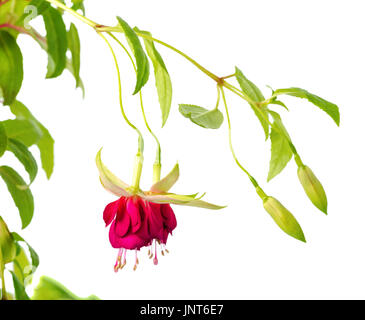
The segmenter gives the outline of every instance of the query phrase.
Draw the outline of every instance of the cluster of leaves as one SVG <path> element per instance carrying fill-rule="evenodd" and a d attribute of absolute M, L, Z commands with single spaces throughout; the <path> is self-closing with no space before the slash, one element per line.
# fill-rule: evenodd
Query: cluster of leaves
<path fill-rule="evenodd" d="M 25 105 L 16 99 L 22 86 L 23 80 L 23 54 L 18 42 L 18 36 L 22 34 L 32 37 L 48 55 L 48 64 L 46 78 L 58 78 L 66 69 L 72 73 L 76 82 L 76 87 L 84 88 L 80 75 L 80 42 L 77 28 L 72 24 L 67 28 L 63 18 L 63 12 L 52 7 L 45 0 L 10 0 L 0 2 L 0 101 L 4 107 L 8 107 L 15 118 L 6 120 L 0 122 L 0 158 L 7 152 L 12 153 L 23 166 L 29 177 L 25 180 L 11 165 L 0 165 L 0 175 L 12 197 L 19 212 L 23 230 L 31 223 L 34 212 L 34 199 L 30 188 L 38 173 L 37 161 L 28 147 L 35 146 L 39 149 L 41 165 L 46 174 L 47 178 L 51 177 L 54 166 L 54 140 L 46 127 L 39 122 Z M 0 268 L 3 273 L 6 264 L 12 264 L 12 273 L 15 295 L 15 299 L 29 299 L 25 291 L 25 286 L 30 283 L 32 274 L 39 264 L 38 256 L 32 247 L 17 233 L 10 233 L 5 241 L 0 241 Z M 42 17 L 47 35 L 43 36 L 28 24 L 29 20 L 29 12 L 32 18 Z M 85 10 L 83 0 L 73 0 L 72 5 L 75 10 Z M 5 237 L 7 227 L 4 221 L 0 218 L 3 233 L 0 237 Z M 43 295 L 47 295 L 47 290 L 40 289 Z M 71 58 L 66 58 L 69 51 Z"/>
<path fill-rule="evenodd" d="M 282 172 L 289 162 L 294 156 L 298 166 L 298 177 L 308 197 L 317 208 L 327 214 L 327 200 L 325 192 L 322 185 L 309 168 L 303 164 L 297 151 L 282 121 L 280 114 L 270 109 L 270 104 L 279 105 L 288 110 L 286 106 L 282 101 L 278 100 L 278 96 L 283 95 L 287 95 L 307 100 L 328 114 L 339 127 L 340 121 L 340 116 L 338 106 L 303 89 L 294 87 L 283 89 L 273 90 L 271 97 L 266 99 L 260 90 L 255 84 L 245 77 L 241 70 L 236 67 L 234 75 L 241 89 L 241 94 L 247 100 L 263 128 L 266 140 L 270 137 L 271 145 L 271 155 L 270 166 L 267 181 L 269 181 Z M 182 115 L 189 119 L 194 123 L 204 128 L 213 129 L 218 129 L 221 125 L 223 121 L 223 114 L 218 109 L 218 105 L 212 110 L 208 110 L 198 106 L 192 105 L 181 104 L 179 109 Z M 305 242 L 304 236 L 300 226 L 290 212 L 283 207 L 280 203 L 276 202 L 276 207 L 282 208 L 269 212 L 275 221 L 283 231 L 296 238 Z"/>
<path fill-rule="evenodd" d="M 339 127 L 340 117 L 338 106 L 319 97 L 303 89 L 294 87 L 285 89 L 278 89 L 272 92 L 272 96 L 266 100 L 261 92 L 256 85 L 246 78 L 240 70 L 236 67 L 236 78 L 243 92 L 247 94 L 251 100 L 257 103 L 256 107 L 251 105 L 264 130 L 266 140 L 270 134 L 271 146 L 271 157 L 269 173 L 267 180 L 269 181 L 280 173 L 291 159 L 295 150 L 291 142 L 291 139 L 278 113 L 268 108 L 270 104 L 282 105 L 287 111 L 288 109 L 284 103 L 276 98 L 280 95 L 288 95 L 306 99 L 325 112 L 333 119 Z M 270 117 L 273 125 L 270 129 Z"/>

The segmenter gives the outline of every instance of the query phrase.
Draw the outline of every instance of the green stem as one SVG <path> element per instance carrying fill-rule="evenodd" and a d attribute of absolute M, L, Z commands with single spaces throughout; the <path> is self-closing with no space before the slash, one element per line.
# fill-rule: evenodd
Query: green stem
<path fill-rule="evenodd" d="M 161 165 L 161 146 L 159 141 L 157 137 L 152 130 L 149 125 L 147 120 L 144 108 L 142 93 L 140 90 L 139 94 L 140 98 L 140 102 L 141 110 L 145 124 L 148 130 L 155 140 L 157 145 L 157 149 L 156 153 L 155 164 L 162 166 Z"/>
<path fill-rule="evenodd" d="M 297 154 L 295 154 L 294 158 L 296 163 L 298 167 L 302 167 L 304 165 L 299 155 Z"/>
<path fill-rule="evenodd" d="M 217 100 L 215 110 L 217 110 L 219 106 L 221 94 L 220 86 L 218 84 L 217 86 Z"/>
<path fill-rule="evenodd" d="M 2 289 L 1 293 L 2 291 L 2 295 L 1 299 L 3 300 L 7 300 L 6 290 L 5 283 L 4 274 L 4 270 L 1 266 L 1 279 Z"/>
<path fill-rule="evenodd" d="M 143 154 L 144 146 L 144 142 L 143 137 L 141 133 L 138 128 L 131 123 L 125 113 L 123 105 L 122 96 L 121 75 L 117 58 L 115 53 L 111 45 L 104 35 L 100 33 L 98 33 L 104 40 L 108 46 L 113 56 L 114 61 L 117 72 L 118 78 L 119 99 L 121 112 L 125 121 L 126 121 L 128 125 L 132 128 L 138 133 L 139 137 L 138 155 L 142 155 Z"/>
<path fill-rule="evenodd" d="M 139 93 L 141 110 L 143 116 L 144 122 L 148 130 L 155 140 L 157 145 L 156 157 L 155 164 L 160 166 L 161 169 L 161 146 L 159 141 L 157 137 L 152 130 L 147 120 L 144 108 L 143 98 L 142 93 L 142 89 Z M 128 50 L 119 39 L 114 36 L 111 32 L 107 32 L 110 37 L 111 37 L 121 46 L 128 56 L 133 66 L 133 68 L 136 74 L 137 74 L 137 69 L 134 61 L 131 55 Z"/>
<path fill-rule="evenodd" d="M 226 79 L 231 78 L 236 76 L 235 72 L 234 74 L 231 74 L 227 76 L 221 77 L 221 79 Z"/>
<path fill-rule="evenodd" d="M 1 247 L 0 249 L 0 269 L 1 287 L 1 294 L 2 292 L 1 299 L 3 300 L 7 300 L 6 291 L 5 281 L 4 270 L 4 266 L 2 252 Z"/>
<path fill-rule="evenodd" d="M 47 40 L 38 33 L 32 28 L 28 30 L 20 26 L 14 25 L 10 23 L 5 23 L 0 25 L 0 29 L 3 28 L 13 29 L 14 30 L 22 34 L 25 34 L 30 36 L 34 39 L 41 45 L 43 49 L 46 49 L 47 44 Z"/>
<path fill-rule="evenodd" d="M 168 48 L 182 56 L 190 62 L 200 70 L 215 81 L 220 83 L 221 79 L 221 78 L 205 68 L 195 60 L 183 52 L 176 48 L 162 41 L 144 33 L 143 33 L 136 31 L 136 34 L 141 37 L 145 39 L 150 40 L 156 43 L 158 43 Z M 113 27 L 103 26 L 97 27 L 98 32 L 115 32 L 124 33 L 123 29 L 119 26 Z"/>
<path fill-rule="evenodd" d="M 139 189 L 140 189 L 139 186 L 142 172 L 143 164 L 143 155 L 141 154 L 137 154 L 135 160 L 134 165 L 134 169 L 132 183 L 131 188 L 132 186 L 132 191 L 134 194 L 138 193 Z"/>
<path fill-rule="evenodd" d="M 232 130 L 229 112 L 224 90 L 221 86 L 220 88 L 221 92 L 226 112 L 229 134 L 229 144 L 232 155 L 235 161 L 238 166 L 249 178 L 251 182 L 256 189 L 257 190 L 261 190 L 263 196 L 265 194 L 264 193 L 257 182 L 254 178 L 243 166 L 239 161 L 235 153 L 232 142 Z"/>
<path fill-rule="evenodd" d="M 154 163 L 153 168 L 153 183 L 156 183 L 161 180 L 161 163 Z"/>
<path fill-rule="evenodd" d="M 145 34 L 139 33 L 137 31 L 137 35 L 142 37 L 160 44 L 168 48 L 182 56 L 189 61 L 200 70 L 215 81 L 218 82 L 220 81 L 220 78 L 205 68 L 196 61 L 187 55 L 183 52 L 172 46 L 162 41 L 152 37 Z"/>
<path fill-rule="evenodd" d="M 57 0 L 45 0 L 48 2 L 64 10 L 74 16 L 81 21 L 85 23 L 94 28 L 99 25 L 97 23 L 89 19 L 75 11 L 67 6 L 61 2 Z"/>

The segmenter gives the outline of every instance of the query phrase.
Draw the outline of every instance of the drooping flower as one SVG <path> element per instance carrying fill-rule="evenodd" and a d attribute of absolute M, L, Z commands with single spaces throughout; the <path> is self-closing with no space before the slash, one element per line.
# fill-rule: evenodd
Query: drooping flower
<path fill-rule="evenodd" d="M 143 191 L 138 188 L 136 189 L 123 182 L 107 169 L 101 160 L 101 149 L 96 156 L 96 162 L 100 176 L 100 180 L 105 189 L 116 195 L 119 199 L 107 205 L 104 211 L 103 216 L 106 226 L 110 225 L 109 234 L 109 239 L 113 248 L 119 249 L 117 260 L 113 270 L 117 271 L 126 265 L 126 255 L 128 250 L 135 250 L 135 258 L 134 271 L 139 263 L 137 253 L 142 247 L 150 247 L 149 252 L 149 256 L 153 259 L 154 265 L 158 264 L 157 246 L 161 246 L 161 255 L 168 251 L 165 247 L 169 236 L 177 226 L 177 220 L 170 204 L 192 206 L 215 210 L 225 208 L 201 200 L 198 194 L 188 195 L 179 195 L 168 192 L 178 179 L 179 175 L 179 167 L 177 164 L 168 175 L 153 185 L 149 191 Z"/>

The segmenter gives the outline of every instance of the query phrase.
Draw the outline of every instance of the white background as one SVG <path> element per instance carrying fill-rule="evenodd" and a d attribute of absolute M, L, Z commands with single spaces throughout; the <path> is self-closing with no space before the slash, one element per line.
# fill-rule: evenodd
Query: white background
<path fill-rule="evenodd" d="M 53 277 L 81 296 L 95 294 L 104 299 L 282 299 L 365 298 L 364 218 L 364 130 L 365 21 L 363 17 L 365 6 L 364 1 L 283 1 L 238 1 L 228 0 L 192 1 L 150 0 L 128 1 L 86 1 L 88 16 L 99 23 L 113 25 L 117 15 L 184 51 L 220 77 L 233 73 L 235 64 L 269 96 L 266 84 L 278 89 L 297 85 L 338 104 L 341 112 L 340 128 L 322 111 L 305 101 L 289 97 L 283 99 L 291 109 L 289 113 L 277 106 L 304 162 L 310 166 L 324 185 L 329 199 L 329 213 L 327 217 L 309 202 L 297 179 L 295 162 L 291 162 L 284 172 L 267 185 L 266 180 L 270 155 L 270 142 L 265 142 L 261 127 L 249 106 L 232 95 L 227 93 L 233 124 L 233 142 L 239 158 L 260 183 L 265 191 L 279 199 L 296 216 L 304 231 L 308 242 L 304 244 L 287 236 L 272 221 L 245 175 L 236 167 L 229 150 L 226 122 L 219 131 L 205 130 L 192 124 L 178 113 L 178 102 L 213 107 L 216 99 L 215 84 L 181 57 L 159 46 L 172 78 L 174 93 L 171 115 L 165 129 L 160 129 L 160 114 L 152 77 L 145 91 L 145 105 L 150 123 L 160 138 L 163 150 L 163 174 L 167 173 L 178 160 L 182 176 L 173 190 L 178 193 L 207 192 L 206 200 L 230 206 L 219 212 L 193 208 L 175 207 L 179 226 L 168 243 L 170 255 L 161 258 L 157 267 L 148 259 L 146 250 L 141 250 L 139 270 L 133 272 L 133 253 L 124 271 L 114 274 L 113 267 L 118 252 L 110 246 L 102 215 L 105 205 L 116 198 L 103 189 L 99 182 L 94 158 L 99 148 L 104 147 L 103 159 L 107 166 L 125 181 L 130 182 L 137 143 L 136 134 L 124 123 L 119 111 L 116 75 L 110 53 L 102 40 L 87 26 L 72 19 L 78 25 L 82 41 L 82 74 L 87 94 L 83 101 L 80 90 L 74 91 L 74 80 L 67 72 L 57 80 L 45 80 L 47 57 L 31 39 L 21 36 L 21 46 L 24 52 L 25 80 L 19 97 L 50 130 L 55 140 L 56 167 L 50 182 L 41 171 L 33 187 L 36 206 L 33 222 L 22 234 L 40 254 L 41 262 L 35 281 L 43 274 Z M 136 79 L 126 57 L 118 50 L 122 69 L 126 114 L 144 131 L 146 146 L 142 186 L 146 189 L 151 185 L 155 145 L 143 126 L 137 98 L 130 96 Z M 1 183 L 2 214 L 13 231 L 20 231 L 20 219 L 5 186 Z M 7 155 L 2 163 L 16 160 Z M 19 164 L 18 170 L 26 175 Z"/>

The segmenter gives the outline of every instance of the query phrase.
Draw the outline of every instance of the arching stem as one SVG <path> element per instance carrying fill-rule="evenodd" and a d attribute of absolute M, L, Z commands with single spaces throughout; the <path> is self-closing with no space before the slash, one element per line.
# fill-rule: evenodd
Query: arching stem
<path fill-rule="evenodd" d="M 0 269 L 1 287 L 1 299 L 3 300 L 7 300 L 6 290 L 5 281 L 4 269 L 5 269 L 3 261 L 2 251 L 0 247 Z"/>
<path fill-rule="evenodd" d="M 152 130 L 149 124 L 145 113 L 143 100 L 142 89 L 139 93 L 141 110 L 146 127 L 155 140 L 157 145 L 156 156 L 153 173 L 153 181 L 154 183 L 160 180 L 161 172 L 161 146 L 159 140 L 155 134 Z M 107 32 L 109 36 L 113 38 L 122 48 L 125 51 L 129 58 L 132 64 L 134 70 L 137 75 L 137 69 L 134 61 L 131 55 L 128 50 L 120 40 L 114 36 L 111 32 Z"/>
<path fill-rule="evenodd" d="M 139 137 L 138 142 L 138 151 L 136 157 L 132 188 L 136 191 L 138 191 L 142 168 L 143 164 L 143 160 L 144 142 L 143 137 L 139 129 L 134 125 L 130 121 L 126 115 L 124 109 L 122 96 L 121 73 L 116 55 L 111 45 L 104 35 L 100 33 L 97 33 L 101 36 L 108 46 L 112 54 L 114 60 L 118 78 L 118 82 L 119 100 L 121 112 L 126 123 L 137 132 Z"/>
<path fill-rule="evenodd" d="M 266 195 L 259 185 L 256 180 L 243 166 L 238 159 L 235 153 L 232 142 L 232 130 L 229 112 L 224 90 L 222 87 L 219 87 L 223 100 L 225 108 L 228 126 L 229 136 L 229 144 L 232 155 L 235 161 L 238 166 L 249 178 L 251 182 L 255 188 L 260 197 L 262 198 L 266 197 Z"/>

